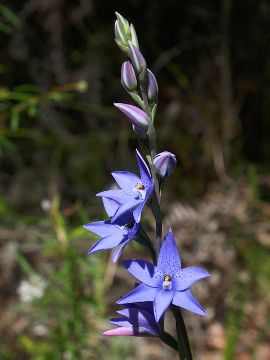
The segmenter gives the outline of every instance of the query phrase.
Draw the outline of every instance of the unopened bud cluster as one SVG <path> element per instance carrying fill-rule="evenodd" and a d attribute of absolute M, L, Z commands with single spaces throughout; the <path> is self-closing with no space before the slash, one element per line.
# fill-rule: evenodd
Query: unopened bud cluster
<path fill-rule="evenodd" d="M 158 85 L 155 76 L 147 67 L 146 61 L 139 48 L 138 40 L 134 26 L 127 21 L 123 16 L 116 12 L 117 19 L 115 23 L 115 40 L 120 49 L 127 55 L 129 59 L 123 62 L 121 69 L 121 81 L 122 85 L 139 107 L 127 104 L 122 104 L 116 103 L 115 105 L 130 121 L 134 131 L 141 139 L 146 139 L 149 126 L 154 117 L 158 99 Z"/>
<path fill-rule="evenodd" d="M 117 19 L 115 23 L 115 40 L 120 49 L 126 53 L 127 55 L 129 52 L 129 47 L 128 42 L 130 41 L 134 46 L 139 47 L 138 41 L 135 29 L 133 25 L 128 23 L 128 22 L 123 16 L 116 12 Z"/>

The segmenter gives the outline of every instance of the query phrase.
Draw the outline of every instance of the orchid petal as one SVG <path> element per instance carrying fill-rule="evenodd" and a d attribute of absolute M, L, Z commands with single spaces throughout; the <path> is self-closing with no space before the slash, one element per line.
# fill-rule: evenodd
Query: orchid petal
<path fill-rule="evenodd" d="M 121 327 L 119 328 L 113 329 L 105 331 L 102 335 L 109 336 L 158 336 L 158 334 L 154 333 L 151 332 L 151 330 L 143 327 Z"/>
<path fill-rule="evenodd" d="M 187 291 L 176 291 L 174 294 L 172 303 L 177 306 L 179 306 L 199 315 L 206 315 L 206 313 L 202 306 L 201 306 L 192 294 L 190 290 L 185 290 Z"/>
<path fill-rule="evenodd" d="M 129 172 L 123 171 L 117 171 L 111 173 L 117 183 L 121 189 L 131 196 L 134 197 L 135 194 L 133 189 L 136 188 L 137 185 L 142 183 L 141 179 L 136 175 Z"/>
<path fill-rule="evenodd" d="M 152 179 L 150 179 L 147 185 L 145 197 L 147 200 L 152 193 L 154 189 L 154 180 Z"/>
<path fill-rule="evenodd" d="M 167 308 L 168 308 L 172 301 L 173 295 L 172 291 L 166 290 L 160 290 L 157 294 L 154 300 L 154 311 L 156 322 L 158 322 L 163 315 Z"/>
<path fill-rule="evenodd" d="M 139 223 L 141 219 L 141 214 L 144 206 L 146 202 L 147 201 L 143 201 L 133 212 L 134 220 L 137 222 L 135 223 Z"/>
<path fill-rule="evenodd" d="M 124 327 L 129 327 L 133 326 L 131 322 L 127 319 L 129 318 L 112 318 L 111 320 L 110 318 L 110 323 L 114 325 L 123 327 L 126 326 Z"/>
<path fill-rule="evenodd" d="M 135 221 L 133 228 L 129 229 L 128 230 L 128 239 L 131 240 L 135 239 L 137 236 L 141 228 L 141 224 L 136 222 Z M 134 217 L 132 217 L 132 218 L 134 222 Z"/>
<path fill-rule="evenodd" d="M 138 302 L 151 301 L 155 298 L 156 295 L 159 290 L 155 288 L 151 287 L 148 286 L 144 284 L 141 284 L 138 286 L 133 290 L 117 301 L 117 304 L 122 304 Z"/>
<path fill-rule="evenodd" d="M 92 254 L 97 252 L 110 249 L 118 245 L 123 241 L 124 237 L 123 233 L 118 235 L 112 235 L 105 237 L 104 237 L 98 241 L 92 246 L 88 252 L 88 254 Z"/>
<path fill-rule="evenodd" d="M 113 224 L 110 223 L 110 221 L 97 221 L 99 222 L 94 222 L 87 224 L 83 226 L 85 229 L 98 235 L 103 237 L 107 236 L 121 232 L 121 230 Z"/>
<path fill-rule="evenodd" d="M 151 174 L 149 169 L 147 165 L 139 151 L 136 148 L 136 156 L 140 173 L 140 178 L 141 176 L 142 181 L 148 183 L 151 178 Z"/>
<path fill-rule="evenodd" d="M 102 198 L 103 204 L 106 212 L 109 217 L 112 217 L 115 213 L 120 205 L 121 204 L 117 201 L 109 198 L 103 197 Z"/>
<path fill-rule="evenodd" d="M 95 195 L 97 196 L 109 198 L 120 203 L 121 204 L 126 202 L 130 200 L 130 196 L 126 194 L 127 193 L 122 190 L 106 190 L 108 191 L 104 191 L 97 194 Z"/>
<path fill-rule="evenodd" d="M 126 241 L 122 244 L 113 252 L 112 257 L 112 262 L 115 263 L 116 263 L 121 255 L 125 248 L 128 244 L 131 241 Z"/>
<path fill-rule="evenodd" d="M 125 317 L 127 321 L 128 321 L 135 327 L 142 327 L 150 329 L 152 329 L 152 332 L 158 333 L 159 329 L 154 317 L 153 310 L 150 313 L 146 310 L 142 308 L 134 307 L 129 307 L 118 311 L 117 312 L 121 315 Z M 114 320 L 116 319 L 111 319 Z M 153 305 L 152 308 L 153 309 Z"/>
<path fill-rule="evenodd" d="M 111 222 L 114 223 L 118 221 L 119 221 L 119 219 L 132 209 L 136 207 L 141 200 L 130 199 L 129 197 L 129 201 L 120 205 L 113 217 L 112 216 Z"/>
<path fill-rule="evenodd" d="M 181 264 L 179 255 L 175 240 L 171 229 L 170 229 L 165 237 L 165 238 L 162 244 L 159 255 L 157 264 L 157 268 L 164 274 L 162 275 L 170 275 L 172 278 L 175 273 L 181 269 Z"/>
<path fill-rule="evenodd" d="M 143 282 L 145 284 L 151 287 L 156 287 L 162 284 L 162 275 L 157 271 L 156 267 L 149 262 L 148 261 L 140 260 L 124 260 L 122 263 L 131 274 L 139 280 Z"/>
<path fill-rule="evenodd" d="M 174 289 L 178 291 L 182 291 L 188 289 L 191 285 L 199 280 L 200 280 L 209 276 L 211 275 L 205 270 L 197 266 L 189 266 L 191 267 L 184 268 L 178 271 L 174 276 Z"/>

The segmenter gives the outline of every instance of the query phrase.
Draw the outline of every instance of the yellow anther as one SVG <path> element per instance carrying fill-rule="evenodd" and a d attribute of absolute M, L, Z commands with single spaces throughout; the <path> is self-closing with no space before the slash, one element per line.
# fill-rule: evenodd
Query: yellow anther
<path fill-rule="evenodd" d="M 171 277 L 169 275 L 165 275 L 164 277 L 164 281 L 171 281 Z"/>
<path fill-rule="evenodd" d="M 144 190 L 145 188 L 146 187 L 142 184 L 139 184 L 135 187 L 139 190 Z"/>

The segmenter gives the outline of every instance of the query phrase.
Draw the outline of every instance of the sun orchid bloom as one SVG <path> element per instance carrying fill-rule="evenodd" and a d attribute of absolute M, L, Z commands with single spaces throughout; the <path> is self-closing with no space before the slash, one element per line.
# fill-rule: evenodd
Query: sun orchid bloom
<path fill-rule="evenodd" d="M 137 237 L 140 230 L 140 223 L 136 223 L 133 216 L 132 212 L 130 212 L 125 214 L 125 216 L 121 218 L 121 222 L 113 223 L 109 220 L 93 222 L 85 225 L 84 226 L 85 229 L 98 235 L 102 237 L 89 249 L 88 254 L 96 253 L 104 250 L 108 250 L 116 247 L 116 249 L 112 255 L 112 262 L 115 263 L 119 258 L 121 254 L 128 244 Z M 108 209 L 107 214 L 108 212 L 109 217 L 111 213 L 110 210 L 115 208 L 116 204 L 109 200 L 105 201 L 105 209 Z"/>
<path fill-rule="evenodd" d="M 129 260 L 123 261 L 123 264 L 132 275 L 142 282 L 141 284 L 118 301 L 118 304 L 149 301 L 153 301 L 154 314 L 157 322 L 160 320 L 164 313 L 171 303 L 186 309 L 200 315 L 207 315 L 202 307 L 197 301 L 189 289 L 191 285 L 201 279 L 208 277 L 209 273 L 200 267 L 192 266 L 181 269 L 181 263 L 178 251 L 173 234 L 170 228 L 163 242 L 158 258 L 157 267 L 149 262 L 142 260 Z"/>
<path fill-rule="evenodd" d="M 121 217 L 125 216 L 127 212 L 133 211 L 133 215 L 136 222 L 140 222 L 142 210 L 144 206 L 152 194 L 154 189 L 154 183 L 149 169 L 138 150 L 136 150 L 136 156 L 140 173 L 140 177 L 132 173 L 125 171 L 120 171 L 112 172 L 112 175 L 120 188 L 119 190 L 110 190 L 98 193 L 97 196 L 101 196 L 103 198 L 103 202 L 107 200 L 107 205 L 110 206 L 113 204 L 119 204 L 111 219 L 111 223 L 116 223 L 121 220 Z"/>

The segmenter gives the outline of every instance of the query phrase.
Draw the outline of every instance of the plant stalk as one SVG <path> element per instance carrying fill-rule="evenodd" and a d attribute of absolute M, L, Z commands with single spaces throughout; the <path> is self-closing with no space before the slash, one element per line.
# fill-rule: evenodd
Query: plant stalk
<path fill-rule="evenodd" d="M 178 349 L 179 359 L 182 360 L 192 360 L 192 355 L 188 337 L 186 328 L 182 315 L 181 310 L 178 306 L 171 305 L 171 310 L 175 319 L 176 323 L 177 336 L 178 344 Z"/>

